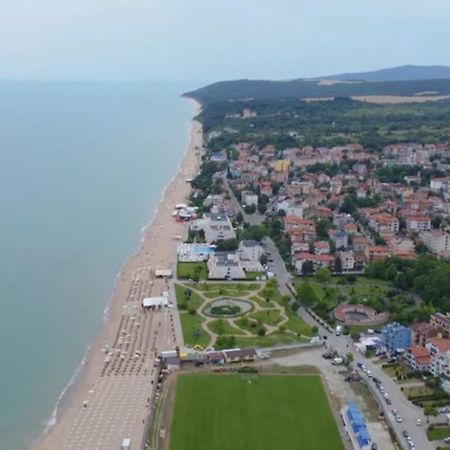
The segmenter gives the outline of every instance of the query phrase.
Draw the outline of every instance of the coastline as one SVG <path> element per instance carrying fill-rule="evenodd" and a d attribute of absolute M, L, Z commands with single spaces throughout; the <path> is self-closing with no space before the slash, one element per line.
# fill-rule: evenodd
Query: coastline
<path fill-rule="evenodd" d="M 141 239 L 136 250 L 124 263 L 115 278 L 111 295 L 105 306 L 101 329 L 86 350 L 78 368 L 61 393 L 50 418 L 43 433 L 32 446 L 33 449 L 50 450 L 58 448 L 72 448 L 65 441 L 86 399 L 94 391 L 101 373 L 105 356 L 104 349 L 109 346 L 120 329 L 121 321 L 131 290 L 143 271 L 175 266 L 175 253 L 173 247 L 173 236 L 185 233 L 184 226 L 175 222 L 171 216 L 173 204 L 186 201 L 192 188 L 185 180 L 194 176 L 198 172 L 201 160 L 202 138 L 202 126 L 195 118 L 202 106 L 194 99 L 187 98 L 194 105 L 188 144 L 174 175 L 161 191 L 160 198 L 149 221 L 141 230 Z M 145 420 L 141 429 L 133 432 L 138 437 L 140 430 L 143 437 Z M 178 343 L 182 337 L 173 335 L 174 341 Z M 153 289 L 154 284 L 161 288 L 156 282 L 150 281 L 149 286 Z M 155 251 L 159 245 L 162 252 Z M 147 381 L 150 385 L 150 376 Z"/>

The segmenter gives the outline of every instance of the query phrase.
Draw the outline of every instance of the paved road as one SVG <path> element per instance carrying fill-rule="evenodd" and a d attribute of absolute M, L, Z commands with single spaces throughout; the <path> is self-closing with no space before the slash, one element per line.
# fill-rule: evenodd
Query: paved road
<path fill-rule="evenodd" d="M 381 381 L 385 391 L 392 400 L 392 406 L 387 405 L 382 395 L 378 389 L 374 388 L 374 383 L 365 375 L 368 385 L 372 387 L 373 393 L 384 411 L 387 419 L 391 424 L 405 449 L 409 448 L 407 441 L 402 434 L 403 430 L 407 430 L 410 435 L 417 450 L 432 450 L 436 448 L 436 444 L 429 442 L 426 436 L 426 418 L 423 414 L 421 409 L 413 405 L 400 390 L 400 386 L 393 381 L 381 368 L 373 363 L 362 355 L 356 352 L 350 337 L 346 336 L 336 336 L 328 331 L 317 322 L 308 314 L 304 308 L 299 308 L 299 314 L 308 324 L 318 326 L 320 335 L 327 336 L 328 346 L 342 354 L 352 351 L 355 355 L 355 367 L 357 362 L 364 364 L 372 373 L 377 378 Z M 291 281 L 291 276 L 287 270 L 275 244 L 268 237 L 264 241 L 266 247 L 266 251 L 270 253 L 273 260 L 270 270 L 274 273 L 279 282 L 279 288 L 282 294 L 290 293 L 286 285 Z M 396 410 L 402 419 L 402 423 L 397 423 L 392 413 L 392 409 Z M 421 419 L 423 425 L 418 427 L 416 423 L 417 419 Z"/>
<path fill-rule="evenodd" d="M 252 215 L 246 214 L 240 203 L 236 197 L 226 177 L 223 178 L 224 185 L 227 190 L 230 197 L 234 203 L 238 211 L 243 215 L 244 221 L 250 225 L 259 225 L 266 219 L 265 215 L 259 214 L 258 211 Z"/>
<path fill-rule="evenodd" d="M 269 237 L 263 238 L 263 244 L 265 245 L 265 249 L 269 259 L 274 261 L 268 261 L 269 271 L 273 272 L 279 283 L 279 289 L 282 294 L 288 294 L 290 293 L 286 285 L 290 283 L 292 279 L 292 277 L 285 267 L 284 261 L 281 257 L 277 248 L 273 241 Z"/>

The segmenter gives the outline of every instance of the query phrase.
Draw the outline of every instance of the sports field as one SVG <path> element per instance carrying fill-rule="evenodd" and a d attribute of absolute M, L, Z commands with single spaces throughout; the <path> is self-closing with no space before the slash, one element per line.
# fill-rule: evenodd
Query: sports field
<path fill-rule="evenodd" d="M 232 375 L 182 375 L 178 377 L 172 426 L 170 431 L 171 439 L 170 450 L 246 450 L 253 449 L 264 450 L 344 450 L 340 436 L 319 376 L 269 376 L 261 375 L 250 381 L 238 374 Z"/>

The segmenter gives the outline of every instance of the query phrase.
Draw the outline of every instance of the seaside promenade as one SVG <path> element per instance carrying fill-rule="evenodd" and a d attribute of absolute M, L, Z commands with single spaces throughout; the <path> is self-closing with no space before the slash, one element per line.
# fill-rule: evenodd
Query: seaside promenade
<path fill-rule="evenodd" d="M 154 408 L 152 398 L 157 382 L 157 371 L 154 366 L 155 354 L 162 350 L 172 349 L 177 345 L 183 345 L 176 310 L 149 311 L 142 308 L 142 298 L 150 296 L 161 296 L 163 292 L 169 291 L 172 303 L 177 302 L 166 280 L 154 277 L 155 269 L 172 268 L 175 264 L 175 237 L 187 233 L 184 224 L 174 221 L 172 214 L 174 204 L 187 201 L 191 188 L 185 180 L 194 177 L 198 171 L 202 144 L 202 131 L 199 122 L 193 122 L 189 146 L 178 173 L 168 186 L 154 220 L 146 231 L 140 249 L 127 263 L 122 271 L 112 298 L 109 316 L 102 331 L 89 351 L 76 384 L 70 391 L 68 397 L 64 399 L 55 425 L 36 446 L 40 450 L 108 450 L 120 447 L 123 439 L 131 438 L 132 448 L 140 449 L 144 446 L 146 425 Z"/>

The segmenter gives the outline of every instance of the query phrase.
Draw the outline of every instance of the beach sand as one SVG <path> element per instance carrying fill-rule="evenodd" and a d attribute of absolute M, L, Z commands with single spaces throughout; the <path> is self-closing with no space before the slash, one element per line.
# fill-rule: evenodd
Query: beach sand
<path fill-rule="evenodd" d="M 117 280 L 116 287 L 111 300 L 108 316 L 102 330 L 88 352 L 75 383 L 64 397 L 58 411 L 56 423 L 34 447 L 41 450 L 87 450 L 120 448 L 123 438 L 131 438 L 133 448 L 141 448 L 151 412 L 154 406 L 152 400 L 153 390 L 156 385 L 154 362 L 155 352 L 170 349 L 183 343 L 176 307 L 173 311 L 157 312 L 144 311 L 141 307 L 142 298 L 152 295 L 159 296 L 165 291 L 169 291 L 171 301 L 175 303 L 173 288 L 164 279 L 154 279 L 154 269 L 176 269 L 175 236 L 185 236 L 186 226 L 173 220 L 172 213 L 175 204 L 186 202 L 192 187 L 185 181 L 198 173 L 201 158 L 202 140 L 202 130 L 200 122 L 192 121 L 189 145 L 177 174 L 167 187 L 154 219 L 145 231 L 140 248 L 124 266 Z"/>

